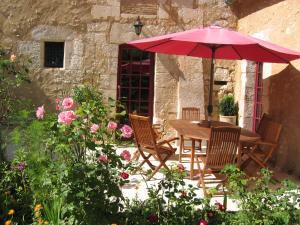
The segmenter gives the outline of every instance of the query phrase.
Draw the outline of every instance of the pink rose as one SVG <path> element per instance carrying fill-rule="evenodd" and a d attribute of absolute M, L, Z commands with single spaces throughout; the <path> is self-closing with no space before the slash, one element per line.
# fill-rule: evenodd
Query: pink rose
<path fill-rule="evenodd" d="M 125 172 L 121 172 L 120 175 L 123 179 L 128 179 L 129 178 L 129 174 Z"/>
<path fill-rule="evenodd" d="M 55 109 L 58 111 L 60 110 L 60 106 L 58 105 L 57 104 Z"/>
<path fill-rule="evenodd" d="M 114 121 L 109 121 L 107 128 L 111 130 L 115 130 L 117 127 L 117 123 L 113 122 Z"/>
<path fill-rule="evenodd" d="M 100 155 L 97 160 L 100 162 L 102 162 L 106 163 L 108 160 L 107 156 L 103 155 Z"/>
<path fill-rule="evenodd" d="M 185 170 L 185 168 L 182 164 L 178 164 L 177 166 L 178 170 L 183 171 Z"/>
<path fill-rule="evenodd" d="M 222 204 L 218 202 L 216 202 L 215 205 L 220 211 L 226 211 L 226 207 Z"/>
<path fill-rule="evenodd" d="M 39 107 L 38 107 L 36 111 L 36 117 L 39 119 L 43 119 L 45 111 L 44 109 L 44 105 Z"/>
<path fill-rule="evenodd" d="M 64 109 L 72 109 L 74 105 L 74 102 L 72 98 L 65 98 L 62 102 L 62 107 L 63 105 Z"/>
<path fill-rule="evenodd" d="M 209 223 L 205 220 L 202 219 L 199 221 L 199 225 L 207 225 Z"/>
<path fill-rule="evenodd" d="M 127 125 L 123 125 L 123 127 L 119 130 L 122 132 L 121 136 L 125 138 L 130 138 L 132 135 L 133 131 L 131 127 Z"/>
<path fill-rule="evenodd" d="M 131 155 L 129 151 L 128 150 L 124 150 L 120 155 L 124 160 L 129 161 L 130 161 L 131 157 Z"/>
<path fill-rule="evenodd" d="M 96 133 L 99 128 L 99 125 L 95 124 L 92 124 L 91 128 L 90 129 L 91 134 L 92 133 Z"/>
<path fill-rule="evenodd" d="M 76 119 L 76 116 L 74 112 L 72 111 L 64 111 L 60 113 L 59 112 L 58 118 L 58 122 L 63 124 L 68 125 L 74 120 Z"/>
<path fill-rule="evenodd" d="M 58 98 L 56 98 L 55 101 L 56 103 L 60 103 L 60 99 Z"/>
<path fill-rule="evenodd" d="M 15 61 L 17 57 L 15 56 L 17 55 L 12 54 L 10 57 L 10 61 L 13 62 Z"/>

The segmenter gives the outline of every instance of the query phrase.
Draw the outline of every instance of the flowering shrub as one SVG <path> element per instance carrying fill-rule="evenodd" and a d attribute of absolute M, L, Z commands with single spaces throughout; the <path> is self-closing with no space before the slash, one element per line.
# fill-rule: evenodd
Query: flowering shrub
<path fill-rule="evenodd" d="M 129 175 L 128 171 L 131 167 L 130 158 L 130 153 L 125 151 L 120 155 L 116 154 L 112 130 L 117 129 L 117 123 L 113 122 L 114 108 L 111 100 L 109 106 L 105 103 L 100 93 L 85 87 L 75 89 L 73 98 L 56 99 L 58 115 L 50 115 L 45 107 L 41 106 L 36 109 L 36 120 L 26 127 L 16 129 L 13 136 L 14 142 L 19 148 L 19 153 L 23 158 L 17 168 L 27 173 L 28 190 L 30 190 L 33 198 L 27 206 L 31 210 L 25 214 L 31 216 L 31 221 L 25 224 L 44 222 L 46 221 L 52 224 L 62 224 L 109 224 L 113 222 L 118 222 L 118 215 L 123 208 L 123 198 L 120 187 L 128 182 Z M 32 208 L 30 208 L 34 201 L 42 203 L 45 207 L 42 215 L 32 217 Z M 57 215 L 55 219 L 46 215 Z M 125 134 L 129 137 L 129 133 L 127 128 Z"/>
<path fill-rule="evenodd" d="M 210 199 L 204 199 L 197 197 L 196 188 L 191 185 L 186 185 L 183 179 L 186 175 L 186 173 L 182 164 L 172 166 L 170 171 L 165 170 L 165 177 L 159 182 L 157 186 L 152 186 L 148 188 L 148 194 L 149 198 L 143 201 L 136 199 L 128 203 L 124 213 L 125 217 L 123 224 L 130 225 L 155 225 L 196 225 L 217 224 L 221 224 L 223 212 L 219 210 L 216 206 L 209 205 Z M 212 215 L 213 219 L 209 217 L 209 211 Z"/>

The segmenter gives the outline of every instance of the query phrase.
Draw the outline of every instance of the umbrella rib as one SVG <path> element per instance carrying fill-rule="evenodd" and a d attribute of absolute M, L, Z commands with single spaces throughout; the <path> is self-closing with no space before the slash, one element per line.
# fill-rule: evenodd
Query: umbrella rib
<path fill-rule="evenodd" d="M 164 41 L 155 45 L 153 45 L 142 50 L 146 51 L 154 47 L 156 47 L 160 45 L 164 44 L 172 40 L 168 39 Z"/>
<path fill-rule="evenodd" d="M 239 53 L 233 45 L 231 45 L 232 48 L 240 58 L 242 60 L 243 59 Z"/>
<path fill-rule="evenodd" d="M 200 44 L 201 43 L 197 43 L 195 47 L 193 48 L 192 49 L 187 55 L 188 56 L 192 56 L 190 55 Z"/>
<path fill-rule="evenodd" d="M 278 58 L 288 64 L 291 62 L 277 55 L 272 52 L 267 48 L 262 46 L 259 44 L 258 45 L 258 46 L 266 51 L 272 55 Z"/>

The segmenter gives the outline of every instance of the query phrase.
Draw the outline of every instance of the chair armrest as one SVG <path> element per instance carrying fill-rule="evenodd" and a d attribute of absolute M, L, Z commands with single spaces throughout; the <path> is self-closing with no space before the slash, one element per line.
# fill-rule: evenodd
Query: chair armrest
<path fill-rule="evenodd" d="M 273 147 L 277 145 L 276 143 L 262 141 L 259 141 L 255 142 L 255 145 L 262 145 L 269 146 L 273 146 Z"/>
<path fill-rule="evenodd" d="M 163 140 L 157 143 L 157 145 L 160 145 L 167 144 L 173 141 L 178 140 L 180 139 L 178 137 L 174 137 L 166 140 Z"/>

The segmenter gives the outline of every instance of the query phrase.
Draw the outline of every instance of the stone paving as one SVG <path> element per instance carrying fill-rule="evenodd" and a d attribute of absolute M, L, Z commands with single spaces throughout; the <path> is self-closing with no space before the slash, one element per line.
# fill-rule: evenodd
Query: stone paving
<path fill-rule="evenodd" d="M 136 198 L 142 200 L 146 199 L 148 195 L 147 194 L 147 189 L 152 187 L 164 178 L 162 173 L 158 172 L 150 181 L 145 182 L 143 176 L 139 174 L 131 175 L 129 176 L 130 183 L 124 186 L 123 186 L 122 190 L 125 197 L 132 199 Z M 283 172 L 275 171 L 273 178 L 279 181 L 285 179 L 290 179 L 296 183 L 300 184 L 300 180 Z M 184 179 L 187 185 L 191 184 L 199 189 L 196 192 L 199 197 L 204 197 L 202 188 L 198 188 L 197 185 L 198 180 L 196 176 L 196 180 Z M 233 211 L 237 210 L 237 206 L 235 202 L 229 198 L 227 202 L 227 206 L 228 210 Z M 133 154 L 137 148 L 133 147 L 125 147 L 127 148 L 122 147 L 117 149 L 118 154 L 119 153 L 126 149 Z M 167 165 L 178 164 L 178 155 L 175 155 L 172 159 L 167 162 Z M 219 196 L 212 198 L 211 203 L 213 204 L 216 202 L 223 202 L 223 197 Z M 190 167 L 189 159 L 187 159 L 182 163 L 188 171 Z M 154 165 L 157 164 L 157 161 L 151 160 Z M 197 168 L 197 165 L 195 163 L 194 168 Z M 145 166 L 144 169 L 150 169 Z M 278 183 L 271 185 L 280 185 Z"/>

